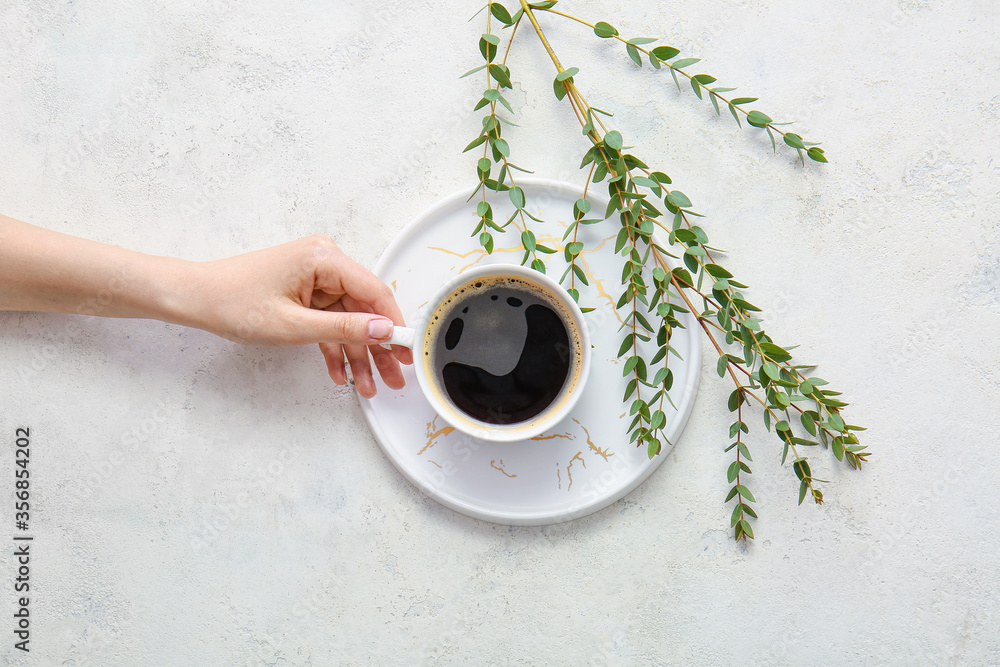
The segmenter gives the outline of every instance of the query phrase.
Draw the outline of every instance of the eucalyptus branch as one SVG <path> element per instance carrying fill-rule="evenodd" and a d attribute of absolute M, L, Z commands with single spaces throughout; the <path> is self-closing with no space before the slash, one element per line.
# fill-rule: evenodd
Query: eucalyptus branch
<path fill-rule="evenodd" d="M 511 177 L 514 166 L 500 126 L 509 122 L 497 114 L 497 102 L 512 111 L 501 90 L 512 87 L 506 61 L 517 27 L 526 16 L 557 71 L 552 84 L 556 99 L 566 100 L 589 144 L 580 168 L 589 167 L 584 194 L 574 205 L 573 219 L 563 235 L 566 269 L 559 281 L 569 280 L 569 290 L 578 301 L 577 281 L 589 285 L 588 276 L 577 261 L 584 248 L 577 236 L 581 225 L 597 224 L 615 216 L 619 222 L 614 251 L 622 257 L 622 291 L 615 305 L 623 313 L 619 356 L 627 383 L 622 401 L 630 405 L 629 441 L 645 447 L 650 458 L 662 451 L 666 421 L 664 401 L 669 401 L 673 377 L 668 355 L 680 356 L 669 342 L 684 313 L 691 313 L 718 353 L 717 372 L 735 383 L 727 405 L 736 418 L 730 426 L 728 451 L 736 452 L 726 474 L 732 487 L 725 502 L 736 499 L 730 523 L 737 541 L 754 538 L 750 520 L 758 517 L 751 504 L 756 502 L 746 482 L 752 459 L 743 435 L 750 433 L 743 408 L 752 401 L 760 405 L 765 429 L 774 431 L 782 445 L 782 464 L 792 455 L 792 469 L 799 482 L 799 503 L 809 494 L 817 504 L 824 499 L 801 448 L 822 445 L 831 449 L 836 458 L 859 470 L 869 454 L 856 435 L 863 428 L 846 423 L 840 413 L 846 406 L 821 378 L 805 375 L 813 367 L 795 364 L 789 347 L 778 346 L 762 327 L 761 310 L 745 297 L 746 286 L 721 265 L 704 229 L 691 221 L 698 216 L 684 192 L 669 189 L 673 182 L 665 172 L 654 170 L 627 149 L 621 133 L 604 122 L 611 114 L 589 104 L 574 82 L 578 67 L 564 68 L 534 13 L 542 10 L 591 27 L 597 36 L 625 43 L 627 53 L 637 65 L 643 66 L 643 54 L 655 69 L 668 68 L 677 83 L 679 74 L 687 78 L 695 94 L 703 100 L 706 90 L 718 114 L 725 103 L 739 124 L 741 113 L 750 125 L 767 131 L 775 148 L 775 131 L 803 158 L 827 162 L 822 149 L 795 134 L 781 131 L 767 114 L 741 108 L 757 98 L 726 98 L 732 88 L 708 87 L 717 80 L 706 74 L 689 75 L 683 70 L 699 59 L 677 59 L 680 51 L 669 46 L 643 47 L 658 40 L 647 38 L 623 39 L 608 22 L 592 24 L 554 9 L 555 0 L 533 3 L 519 0 L 520 8 L 513 16 L 498 2 L 487 3 L 487 31 L 479 41 L 486 64 L 471 71 L 486 70 L 488 87 L 476 109 L 490 106 L 480 134 L 466 150 L 485 144 L 483 156 L 477 166 L 480 222 L 475 231 L 488 253 L 492 250 L 492 233 L 520 220 L 524 261 L 543 272 L 545 267 L 537 253 L 551 254 L 554 250 L 540 246 L 527 226 L 527 219 L 539 221 L 524 210 L 524 194 Z M 516 211 L 503 225 L 495 223 L 485 190 L 508 191 Z M 589 186 L 606 183 L 609 202 L 603 214 L 590 216 Z M 513 29 L 502 62 L 494 63 L 500 39 L 489 31 L 492 18 Z M 666 248 L 654 233 L 657 228 L 666 233 Z"/>
<path fill-rule="evenodd" d="M 465 152 L 484 144 L 483 157 L 479 159 L 476 170 L 479 182 L 470 199 L 481 192 L 481 200 L 477 206 L 478 224 L 472 235 L 478 234 L 481 246 L 491 255 L 494 247 L 493 231 L 503 233 L 512 222 L 520 233 L 520 241 L 525 251 L 521 264 L 529 263 L 533 269 L 545 273 L 545 265 L 538 253 L 553 254 L 555 250 L 537 242 L 535 235 L 528 227 L 527 219 L 543 222 L 525 210 L 525 191 L 515 183 L 513 171 L 531 172 L 510 162 L 510 146 L 502 136 L 502 124 L 513 124 L 497 113 L 498 102 L 513 114 L 513 109 L 502 93 L 503 88 L 513 88 L 510 79 L 511 72 L 506 62 L 520 19 L 513 21 L 500 3 L 490 3 L 487 15 L 487 30 L 480 38 L 479 47 L 486 64 L 468 71 L 463 77 L 485 69 L 487 76 L 487 88 L 474 110 L 489 106 L 489 113 L 483 117 L 483 130 L 466 148 Z M 515 210 L 505 223 L 499 224 L 494 220 L 492 207 L 486 198 L 486 190 L 507 192 Z M 513 27 L 503 59 L 500 63 L 494 63 L 501 39 L 491 31 L 491 21 L 493 17 Z M 500 165 L 499 173 L 495 179 L 490 176 L 495 165 Z M 520 226 L 515 219 L 520 219 Z"/>

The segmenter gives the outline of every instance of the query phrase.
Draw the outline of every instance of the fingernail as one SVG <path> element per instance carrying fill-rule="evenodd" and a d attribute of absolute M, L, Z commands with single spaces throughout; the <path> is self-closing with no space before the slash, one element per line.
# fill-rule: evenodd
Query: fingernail
<path fill-rule="evenodd" d="M 374 319 L 369 321 L 367 329 L 368 334 L 371 338 L 381 340 L 390 338 L 393 332 L 393 325 L 390 320 L 382 319 Z"/>

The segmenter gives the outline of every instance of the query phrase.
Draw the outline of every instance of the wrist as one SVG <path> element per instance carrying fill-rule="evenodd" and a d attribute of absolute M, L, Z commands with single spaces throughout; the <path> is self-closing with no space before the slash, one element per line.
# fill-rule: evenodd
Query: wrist
<path fill-rule="evenodd" d="M 153 311 L 150 316 L 161 321 L 204 330 L 216 333 L 212 327 L 209 307 L 204 296 L 208 292 L 205 263 L 166 257 L 157 258 L 156 277 L 153 282 L 154 292 L 150 300 Z"/>

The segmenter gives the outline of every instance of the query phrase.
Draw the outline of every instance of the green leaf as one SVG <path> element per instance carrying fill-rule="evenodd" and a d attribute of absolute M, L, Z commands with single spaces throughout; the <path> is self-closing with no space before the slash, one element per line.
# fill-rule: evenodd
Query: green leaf
<path fill-rule="evenodd" d="M 733 278 L 732 274 L 723 267 L 717 264 L 704 264 L 705 271 L 716 278 Z"/>
<path fill-rule="evenodd" d="M 503 23 L 508 26 L 514 23 L 507 9 L 502 4 L 490 2 L 490 10 L 494 17 Z"/>
<path fill-rule="evenodd" d="M 809 158 L 815 161 L 825 163 L 829 160 L 825 157 L 823 149 L 816 147 L 812 147 L 807 150 L 807 154 Z"/>
<path fill-rule="evenodd" d="M 612 130 L 605 135 L 604 139 L 604 143 L 616 150 L 621 150 L 623 143 L 622 135 L 616 130 Z"/>
<path fill-rule="evenodd" d="M 509 69 L 505 66 L 494 63 L 489 65 L 489 73 L 498 83 L 502 87 L 511 88 L 512 86 L 509 76 Z"/>
<path fill-rule="evenodd" d="M 735 527 L 743 518 L 743 510 L 744 506 L 742 502 L 738 502 L 734 507 L 733 512 L 731 516 L 731 526 Z"/>
<path fill-rule="evenodd" d="M 641 360 L 639 356 L 631 356 L 626 362 L 623 368 L 623 372 L 622 373 L 623 377 L 627 377 L 635 368 L 636 366 Z"/>
<path fill-rule="evenodd" d="M 497 46 L 500 42 L 500 38 L 495 35 L 485 34 L 479 39 L 479 52 L 482 53 L 487 62 L 493 62 L 493 60 L 497 54 Z"/>
<path fill-rule="evenodd" d="M 603 38 L 610 38 L 619 34 L 616 28 L 605 22 L 602 21 L 595 24 L 594 31 L 597 36 Z"/>
<path fill-rule="evenodd" d="M 692 77 L 692 79 L 703 85 L 709 84 L 715 82 L 716 80 L 715 78 L 709 75 L 705 74 L 699 74 Z"/>
<path fill-rule="evenodd" d="M 545 264 L 540 259 L 536 259 L 531 262 L 531 268 L 541 273 L 546 273 L 545 268 Z"/>
<path fill-rule="evenodd" d="M 672 370 L 666 367 L 662 367 L 657 372 L 652 383 L 654 386 L 663 386 L 668 389 L 669 389 L 672 383 Z"/>
<path fill-rule="evenodd" d="M 617 357 L 622 357 L 632 348 L 634 339 L 634 334 L 630 333 L 624 338 L 618 353 Z"/>
<path fill-rule="evenodd" d="M 571 67 L 567 69 L 562 71 L 557 75 L 556 79 L 560 81 L 564 81 L 576 75 L 580 70 L 576 67 Z"/>
<path fill-rule="evenodd" d="M 816 423 L 812 416 L 807 412 L 803 412 L 800 417 L 800 420 L 806 430 L 813 436 L 817 435 L 817 428 Z"/>
<path fill-rule="evenodd" d="M 682 69 L 695 63 L 700 62 L 701 59 L 697 58 L 687 58 L 678 60 L 673 63 L 670 63 L 670 66 L 675 69 Z"/>
<path fill-rule="evenodd" d="M 735 389 L 730 395 L 728 402 L 728 407 L 730 412 L 736 412 L 742 402 L 742 395 L 740 389 Z"/>
<path fill-rule="evenodd" d="M 486 135 L 481 135 L 467 146 L 462 152 L 466 152 L 484 143 L 487 139 Z"/>
<path fill-rule="evenodd" d="M 669 46 L 659 46 L 651 50 L 652 54 L 662 61 L 666 61 L 674 57 L 680 53 L 679 49 Z"/>
<path fill-rule="evenodd" d="M 843 461 L 844 457 L 844 447 L 842 443 L 840 438 L 834 438 L 831 446 L 834 454 L 839 461 Z"/>
<path fill-rule="evenodd" d="M 660 187 L 659 183 L 649 178 L 641 176 L 636 176 L 632 178 L 633 182 L 639 185 L 653 189 L 660 192 Z"/>
<path fill-rule="evenodd" d="M 553 80 L 553 87 L 554 93 L 557 99 L 561 100 L 565 97 L 566 93 L 565 83 L 557 79 Z"/>
<path fill-rule="evenodd" d="M 499 153 L 505 157 L 510 157 L 510 151 L 509 146 L 506 140 L 502 139 L 496 139 L 493 143 L 494 146 Z"/>
<path fill-rule="evenodd" d="M 731 102 L 728 106 L 728 107 L 732 115 L 737 122 L 739 126 L 741 126 L 741 122 L 736 112 L 736 108 Z"/>
<path fill-rule="evenodd" d="M 740 98 L 734 98 L 730 103 L 734 105 L 740 105 L 750 103 L 758 100 L 758 98 L 752 97 L 742 97 Z"/>
<path fill-rule="evenodd" d="M 627 40 L 628 44 L 641 45 L 656 42 L 658 38 L 641 37 L 638 37 Z"/>
<path fill-rule="evenodd" d="M 728 482 L 731 483 L 735 481 L 740 472 L 740 467 L 738 461 L 733 461 L 729 467 L 727 473 L 728 478 Z"/>
<path fill-rule="evenodd" d="M 628 43 L 626 47 L 628 54 L 637 65 L 642 66 L 642 61 L 639 53 L 635 45 Z"/>
<path fill-rule="evenodd" d="M 487 250 L 487 254 L 491 254 L 493 250 L 494 244 L 493 238 L 488 232 L 483 232 L 480 236 L 480 244 Z"/>
<path fill-rule="evenodd" d="M 649 441 L 647 451 L 648 457 L 651 459 L 660 452 L 661 446 L 661 442 L 657 439 L 654 438 Z"/>
<path fill-rule="evenodd" d="M 756 501 L 751 492 L 743 485 L 736 485 L 737 493 L 743 498 L 752 502 L 756 502 Z"/>
<path fill-rule="evenodd" d="M 671 191 L 667 197 L 668 202 L 678 208 L 688 208 L 693 204 L 684 193 L 674 190 L 676 191 Z"/>
<path fill-rule="evenodd" d="M 583 242 L 572 242 L 566 246 L 566 250 L 571 256 L 575 256 L 580 254 L 584 246 Z"/>
<path fill-rule="evenodd" d="M 831 413 L 828 421 L 833 430 L 840 431 L 844 431 L 845 423 L 842 417 L 837 413 Z"/>
<path fill-rule="evenodd" d="M 747 115 L 747 122 L 755 127 L 761 128 L 765 127 L 771 123 L 772 119 L 764 113 L 754 110 Z"/>
<path fill-rule="evenodd" d="M 806 495 L 808 488 L 808 486 L 805 481 L 801 481 L 800 486 L 798 504 L 801 505 Z"/>
<path fill-rule="evenodd" d="M 784 136 L 784 140 L 786 144 L 794 148 L 799 149 L 805 148 L 801 136 L 797 134 L 791 133 L 786 133 Z"/>
<path fill-rule="evenodd" d="M 521 241 L 523 246 L 526 250 L 530 252 L 534 250 L 536 246 L 536 240 L 534 234 L 529 230 L 525 230 L 521 235 Z"/>
<path fill-rule="evenodd" d="M 776 344 L 764 341 L 760 343 L 761 350 L 771 359 L 776 362 L 781 362 L 790 360 L 791 356 L 787 351 Z M 815 379 L 811 380 L 815 383 Z"/>
<path fill-rule="evenodd" d="M 706 256 L 707 252 L 701 245 L 696 245 L 685 248 L 684 254 L 694 256 Z"/>
<path fill-rule="evenodd" d="M 470 70 L 459 77 L 460 78 L 464 78 L 483 69 L 484 69 L 488 66 L 484 64 L 484 65 L 479 66 Z"/>

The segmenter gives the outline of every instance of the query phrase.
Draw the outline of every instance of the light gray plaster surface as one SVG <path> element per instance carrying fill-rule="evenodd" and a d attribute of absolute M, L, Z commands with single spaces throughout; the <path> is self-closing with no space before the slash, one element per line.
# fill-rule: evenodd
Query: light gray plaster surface
<path fill-rule="evenodd" d="M 582 68 L 576 80 L 594 105 L 615 112 L 615 125 L 707 215 L 704 225 L 765 315 L 768 329 L 844 393 L 874 455 L 862 474 L 837 464 L 828 451 L 813 454 L 815 476 L 828 479 L 825 505 L 797 504 L 795 479 L 755 414 L 752 434 L 757 540 L 744 549 L 727 535 L 728 383 L 719 380 L 706 342 L 701 393 L 686 431 L 666 461 L 644 485 L 614 506 L 566 525 L 518 529 L 471 520 L 424 498 L 381 455 L 352 390 L 332 385 L 316 349 L 244 348 L 202 332 L 151 322 L 33 314 L 0 313 L 1 542 L 6 556 L 0 610 L 0 656 L 9 665 L 299 665 L 1000 664 L 1000 512 L 1000 400 L 997 326 L 1000 322 L 1000 7 L 993 1 L 888 0 L 643 3 L 563 0 L 559 7 L 589 20 L 610 20 L 627 36 L 659 35 L 778 120 L 797 120 L 796 131 L 824 144 L 832 163 L 801 167 L 790 150 L 772 154 L 765 134 L 737 127 L 661 73 L 638 72 L 622 52 L 580 26 L 542 17 L 565 64 Z M 233 255 L 322 231 L 368 267 L 407 221 L 437 199 L 474 183 L 474 158 L 459 153 L 481 127 L 474 106 L 483 81 L 458 76 L 479 63 L 477 3 L 245 1 L 0 0 L 0 212 L 42 226 L 147 252 L 201 260 Z M 522 48 L 511 57 L 517 123 L 508 133 L 515 161 L 541 175 L 583 182 L 576 167 L 585 146 L 570 112 L 550 91 L 554 72 L 535 36 L 524 27 Z M 21 425 L 32 431 L 31 653 L 13 649 L 13 433 Z"/>

